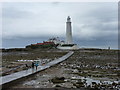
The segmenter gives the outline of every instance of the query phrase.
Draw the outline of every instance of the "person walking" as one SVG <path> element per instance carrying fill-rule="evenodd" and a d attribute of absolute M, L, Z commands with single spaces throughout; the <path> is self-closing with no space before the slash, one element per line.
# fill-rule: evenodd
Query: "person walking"
<path fill-rule="evenodd" d="M 37 71 L 38 64 L 37 61 L 35 64 L 36 68 Z"/>
<path fill-rule="evenodd" d="M 32 64 L 32 69 L 34 69 L 34 65 L 35 66 L 33 61 Z"/>
<path fill-rule="evenodd" d="M 27 70 L 29 68 L 28 64 L 25 64 Z"/>

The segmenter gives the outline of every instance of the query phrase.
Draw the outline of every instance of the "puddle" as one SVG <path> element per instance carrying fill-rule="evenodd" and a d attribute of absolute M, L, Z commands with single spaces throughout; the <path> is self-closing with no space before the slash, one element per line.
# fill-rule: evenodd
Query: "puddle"
<path fill-rule="evenodd" d="M 35 81 L 37 80 L 31 80 L 33 81 L 26 82 L 22 85 L 31 85 L 38 84 L 40 83 Z"/>
<path fill-rule="evenodd" d="M 101 84 L 99 85 L 103 84 L 108 85 L 109 84 L 116 83 L 116 84 L 120 83 L 120 79 L 119 81 L 108 81 L 110 80 L 106 81 L 108 80 L 105 81 L 97 80 L 90 78 L 87 77 L 87 78 L 79 76 L 77 77 L 73 76 L 75 77 L 72 77 L 72 79 L 80 80 L 80 78 L 83 83 L 85 81 L 87 85 L 88 87 L 88 85 L 92 85 L 92 82 L 95 82 L 97 84 Z"/>

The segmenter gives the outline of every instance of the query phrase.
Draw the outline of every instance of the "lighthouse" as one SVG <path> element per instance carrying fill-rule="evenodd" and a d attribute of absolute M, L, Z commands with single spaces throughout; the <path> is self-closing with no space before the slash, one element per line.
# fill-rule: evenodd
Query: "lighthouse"
<path fill-rule="evenodd" d="M 66 28 L 66 39 L 65 43 L 61 44 L 60 44 L 56 47 L 59 49 L 67 50 L 65 49 L 69 50 L 72 50 L 79 49 L 79 48 L 76 43 L 75 45 L 73 42 L 72 35 L 72 31 L 71 20 L 70 16 L 67 17 Z"/>
<path fill-rule="evenodd" d="M 71 19 L 68 15 L 66 25 L 66 44 L 73 44 L 72 35 L 72 28 L 71 23 Z"/>

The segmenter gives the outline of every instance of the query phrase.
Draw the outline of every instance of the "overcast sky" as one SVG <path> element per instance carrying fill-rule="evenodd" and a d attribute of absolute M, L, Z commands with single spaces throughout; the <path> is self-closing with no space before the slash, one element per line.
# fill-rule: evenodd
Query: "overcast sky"
<path fill-rule="evenodd" d="M 110 2 L 112 3 L 104 2 L 74 2 L 76 3 L 70 2 L 59 2 L 50 2 L 30 3 L 31 2 L 21 3 L 10 2 L 8 3 L 3 3 L 2 6 L 2 16 L 0 16 L 1 19 L 2 17 L 2 42 L 3 48 L 24 47 L 30 44 L 44 41 L 52 37 L 58 37 L 63 40 L 65 39 L 65 28 L 66 20 L 67 16 L 71 16 L 73 37 L 74 43 L 78 44 L 80 47 L 84 47 L 88 48 L 92 47 L 103 48 L 108 48 L 109 46 L 112 48 L 118 48 L 118 25 L 117 27 L 118 20 L 117 16 L 118 12 L 118 3 L 116 2 Z"/>

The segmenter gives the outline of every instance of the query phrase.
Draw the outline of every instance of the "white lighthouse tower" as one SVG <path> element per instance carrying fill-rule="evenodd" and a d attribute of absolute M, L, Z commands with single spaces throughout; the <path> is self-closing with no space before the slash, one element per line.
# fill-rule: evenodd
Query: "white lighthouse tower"
<path fill-rule="evenodd" d="M 63 50 L 68 49 L 79 49 L 79 47 L 77 46 L 78 45 L 73 43 L 72 34 L 72 30 L 71 23 L 71 19 L 68 15 L 66 25 L 66 40 L 64 44 L 61 44 L 56 47 L 59 49 L 65 49 Z"/>
<path fill-rule="evenodd" d="M 72 35 L 72 30 L 71 23 L 71 19 L 68 15 L 66 25 L 66 44 L 73 44 Z"/>

